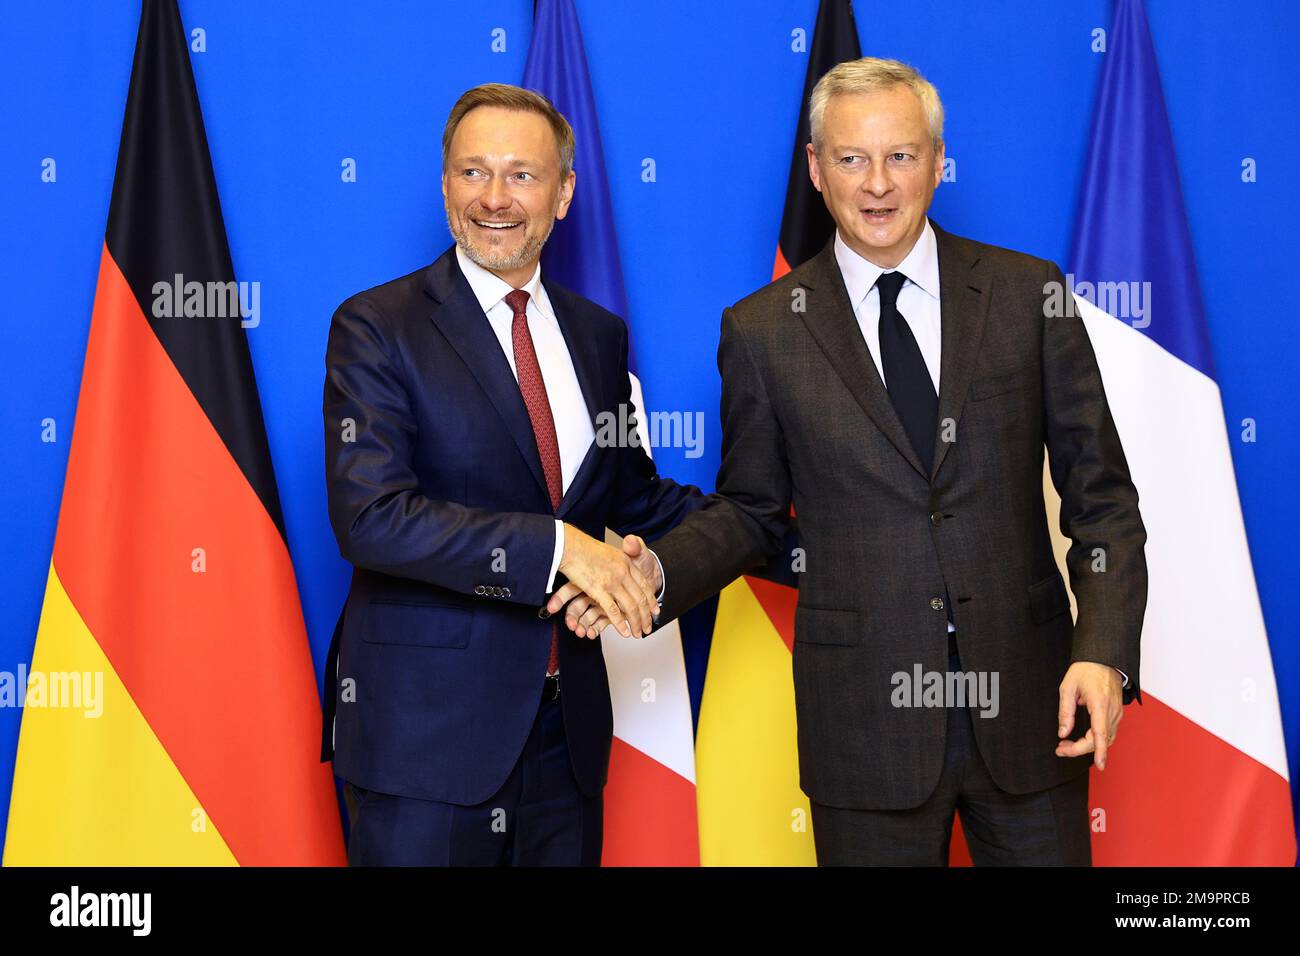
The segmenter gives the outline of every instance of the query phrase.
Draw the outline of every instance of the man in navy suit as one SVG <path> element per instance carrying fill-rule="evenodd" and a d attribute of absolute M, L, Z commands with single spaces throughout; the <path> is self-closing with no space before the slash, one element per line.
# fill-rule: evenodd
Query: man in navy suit
<path fill-rule="evenodd" d="M 546 98 L 517 87 L 489 83 L 464 93 L 449 115 L 443 138 L 443 195 L 455 245 L 430 266 L 351 297 L 335 312 L 330 329 L 323 403 L 330 519 L 342 553 L 356 568 L 328 665 L 323 753 L 344 780 L 351 825 L 349 860 L 354 865 L 598 865 L 602 830 L 601 796 L 609 761 L 613 715 L 600 641 L 576 637 L 547 613 L 547 598 L 565 578 L 591 596 L 626 638 L 650 633 L 663 579 L 653 555 L 634 547 L 626 553 L 603 543 L 604 528 L 657 538 L 703 501 L 699 491 L 659 478 L 645 450 L 626 435 L 605 442 L 602 422 L 627 422 L 631 410 L 627 329 L 622 319 L 542 277 L 539 257 L 556 219 L 565 217 L 575 187 L 573 130 Z"/>

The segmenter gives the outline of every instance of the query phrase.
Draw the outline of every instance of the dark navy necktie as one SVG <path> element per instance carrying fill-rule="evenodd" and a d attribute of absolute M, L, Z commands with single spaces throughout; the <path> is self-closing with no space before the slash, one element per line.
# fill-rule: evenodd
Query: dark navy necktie
<path fill-rule="evenodd" d="M 879 339 L 881 364 L 888 393 L 906 433 L 928 476 L 932 470 L 938 407 L 938 398 L 921 351 L 908 324 L 897 308 L 897 297 L 906 277 L 900 271 L 881 273 L 876 283 L 880 299 Z"/>

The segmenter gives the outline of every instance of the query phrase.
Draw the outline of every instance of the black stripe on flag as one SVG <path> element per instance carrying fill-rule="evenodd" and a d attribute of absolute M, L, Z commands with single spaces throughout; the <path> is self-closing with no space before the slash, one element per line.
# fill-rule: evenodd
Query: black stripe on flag
<path fill-rule="evenodd" d="M 233 283 L 235 278 L 190 59 L 187 38 L 175 0 L 144 0 L 106 231 L 106 244 L 158 338 L 282 535 L 284 526 L 246 334 L 238 308 L 229 309 L 230 299 L 215 294 L 211 301 L 225 303 L 224 316 L 185 317 L 180 302 L 171 301 L 171 315 L 155 316 L 155 283 L 198 282 L 209 288 L 208 283 Z"/>
<path fill-rule="evenodd" d="M 833 234 L 834 224 L 821 197 L 809 179 L 805 147 L 811 140 L 808 102 L 815 85 L 826 72 L 839 63 L 860 58 L 860 47 L 851 0 L 821 0 L 815 26 L 795 139 L 779 241 L 780 250 L 789 267 L 794 269 L 820 251 Z"/>

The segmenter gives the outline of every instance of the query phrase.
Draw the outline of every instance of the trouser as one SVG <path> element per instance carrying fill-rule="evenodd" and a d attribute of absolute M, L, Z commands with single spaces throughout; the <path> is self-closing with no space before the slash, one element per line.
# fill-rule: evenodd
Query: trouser
<path fill-rule="evenodd" d="M 1050 789 L 1024 794 L 1011 794 L 1000 789 L 993 780 L 976 746 L 972 720 L 981 719 L 973 708 L 948 706 L 944 762 L 938 785 L 925 804 L 907 810 L 864 810 L 835 808 L 811 802 L 815 846 L 819 865 L 947 866 L 954 814 L 958 813 L 974 865 L 1091 866 L 1087 772 Z M 949 670 L 961 670 L 957 655 L 949 655 Z"/>
<path fill-rule="evenodd" d="M 482 803 L 467 806 L 368 791 L 347 783 L 344 789 L 351 827 L 348 849 L 349 864 L 356 866 L 550 866 L 597 866 L 600 862 L 603 820 L 601 796 L 587 797 L 577 788 L 565 739 L 561 702 L 557 699 L 540 701 L 537 717 L 518 761 L 498 792 Z"/>

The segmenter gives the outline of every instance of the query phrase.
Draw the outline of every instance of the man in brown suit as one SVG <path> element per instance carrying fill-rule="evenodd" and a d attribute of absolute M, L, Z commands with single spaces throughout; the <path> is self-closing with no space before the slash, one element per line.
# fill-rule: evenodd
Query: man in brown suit
<path fill-rule="evenodd" d="M 950 235 L 925 215 L 943 169 L 942 108 L 934 87 L 904 63 L 868 58 L 834 67 L 812 93 L 809 173 L 837 224 L 836 235 L 814 259 L 724 311 L 718 357 L 722 380 L 723 449 L 716 496 L 654 544 L 667 590 L 659 621 L 668 621 L 779 550 L 793 503 L 807 564 L 799 585 L 793 658 L 801 786 L 810 799 L 820 864 L 945 864 L 956 810 L 976 864 L 1090 864 L 1087 787 L 1089 765 L 1103 768 L 1126 702 L 1139 698 L 1139 643 L 1146 598 L 1145 532 L 1090 340 L 1077 315 L 1058 316 L 1047 304 L 1067 286 L 1059 268 L 1049 261 Z M 1079 611 L 1076 625 L 1053 555 L 1042 488 L 1044 448 L 1061 502 L 1061 529 L 1072 541 L 1067 564 Z M 604 624 L 578 595 L 565 615 L 579 633 Z M 649 555 L 635 537 L 624 548 L 643 562 Z M 577 591 L 569 587 L 551 603 L 557 609 Z"/>

